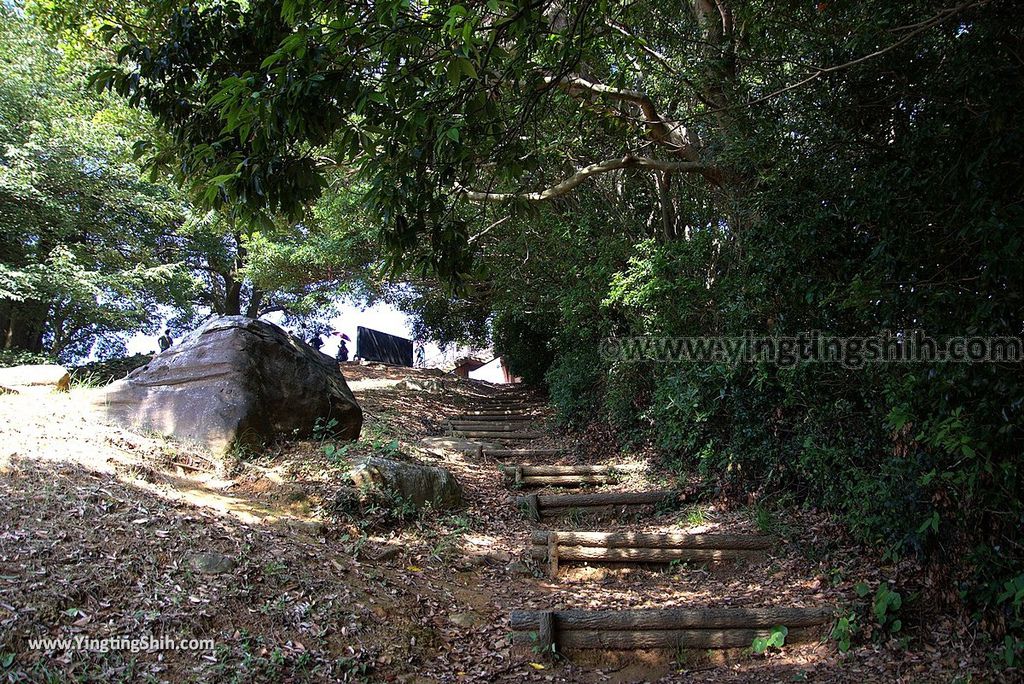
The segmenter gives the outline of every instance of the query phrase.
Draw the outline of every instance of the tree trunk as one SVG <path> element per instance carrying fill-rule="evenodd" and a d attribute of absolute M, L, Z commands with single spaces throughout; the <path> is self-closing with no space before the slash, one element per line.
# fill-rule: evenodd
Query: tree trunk
<path fill-rule="evenodd" d="M 253 286 L 249 303 L 245 315 L 250 318 L 259 318 L 260 314 L 260 309 L 264 296 L 264 292 L 260 289 L 254 286 Z"/>
<path fill-rule="evenodd" d="M 225 280 L 227 285 L 222 315 L 229 316 L 237 316 L 241 315 L 241 295 L 242 283 L 235 281 L 231 276 L 225 276 Z"/>
<path fill-rule="evenodd" d="M 34 353 L 41 353 L 48 307 L 40 302 L 18 302 L 11 305 L 6 327 L 3 331 L 3 349 L 9 349 L 22 350 Z"/>

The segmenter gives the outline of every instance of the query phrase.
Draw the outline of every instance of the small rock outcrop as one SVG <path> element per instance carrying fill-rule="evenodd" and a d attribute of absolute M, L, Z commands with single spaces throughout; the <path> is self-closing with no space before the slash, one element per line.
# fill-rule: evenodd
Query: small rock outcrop
<path fill-rule="evenodd" d="M 205 446 L 216 454 L 223 454 L 234 446 L 258 446 L 279 434 L 309 436 L 318 421 L 337 420 L 335 428 L 338 439 L 357 439 L 362 426 L 362 412 L 335 361 L 271 323 L 234 315 L 211 320 L 124 378 L 104 388 L 95 401 L 112 419 L 124 425 L 153 431 Z"/>
<path fill-rule="evenodd" d="M 46 364 L 23 365 L 4 368 L 0 368 L 0 387 L 5 388 L 12 393 L 16 393 L 20 390 L 32 388 L 47 388 L 52 390 L 67 391 L 70 385 L 70 373 L 60 365 Z"/>
<path fill-rule="evenodd" d="M 431 393 L 442 393 L 445 389 L 445 384 L 443 380 L 436 378 L 408 378 L 397 383 L 394 388 L 399 390 L 412 391 Z"/>
<path fill-rule="evenodd" d="M 442 468 L 409 463 L 380 457 L 370 457 L 357 464 L 349 471 L 349 475 L 357 487 L 368 490 L 378 489 L 399 496 L 402 500 L 419 508 L 429 505 L 434 508 L 445 509 L 462 507 L 464 500 L 463 489 L 455 477 L 448 471 Z"/>
<path fill-rule="evenodd" d="M 236 566 L 235 561 L 229 557 L 215 552 L 202 552 L 191 555 L 189 558 L 192 568 L 197 571 L 206 574 L 225 574 L 233 571 Z"/>

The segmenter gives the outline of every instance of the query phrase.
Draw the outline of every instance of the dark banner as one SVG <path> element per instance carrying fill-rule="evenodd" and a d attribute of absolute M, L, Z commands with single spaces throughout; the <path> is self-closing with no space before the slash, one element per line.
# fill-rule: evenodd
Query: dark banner
<path fill-rule="evenodd" d="M 396 365 L 413 367 L 413 344 L 412 340 L 396 336 L 359 326 L 357 329 L 356 356 L 362 359 Z"/>

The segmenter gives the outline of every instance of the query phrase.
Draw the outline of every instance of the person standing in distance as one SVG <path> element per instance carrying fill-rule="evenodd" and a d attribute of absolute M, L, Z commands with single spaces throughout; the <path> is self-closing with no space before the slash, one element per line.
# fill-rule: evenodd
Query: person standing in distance
<path fill-rule="evenodd" d="M 173 345 L 174 341 L 170 333 L 170 329 L 165 329 L 162 334 L 157 341 L 161 352 L 165 351 Z"/>

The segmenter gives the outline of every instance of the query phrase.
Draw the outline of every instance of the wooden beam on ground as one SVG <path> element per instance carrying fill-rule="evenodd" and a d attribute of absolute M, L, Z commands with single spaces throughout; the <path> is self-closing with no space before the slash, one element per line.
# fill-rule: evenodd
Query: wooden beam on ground
<path fill-rule="evenodd" d="M 617 630 L 621 631 L 644 630 L 725 629 L 769 629 L 780 624 L 789 628 L 820 626 L 832 622 L 834 611 L 829 607 L 797 607 L 774 606 L 751 608 L 736 607 L 714 608 L 687 608 L 608 610 L 570 610 L 553 612 L 556 630 Z M 513 611 L 510 615 L 510 626 L 514 631 L 536 630 L 539 624 L 539 611 Z"/>
<path fill-rule="evenodd" d="M 506 414 L 490 415 L 468 414 L 458 414 L 450 417 L 450 422 L 482 422 L 480 423 L 527 422 L 537 420 L 538 416 L 528 415 Z"/>
<path fill-rule="evenodd" d="M 564 450 L 560 448 L 535 448 L 533 449 L 496 448 L 492 449 L 484 449 L 487 456 L 498 458 L 515 457 L 556 457 L 565 454 Z"/>
<path fill-rule="evenodd" d="M 449 423 L 452 429 L 461 431 L 500 432 L 515 432 L 529 429 L 531 423 L 502 423 L 454 422 Z"/>
<path fill-rule="evenodd" d="M 673 561 L 690 562 L 705 562 L 726 561 L 755 558 L 763 555 L 763 550 L 745 549 L 696 549 L 674 548 L 611 548 L 558 545 L 558 557 L 563 561 L 572 561 L 650 563 L 669 563 Z M 531 547 L 531 557 L 542 562 L 546 558 L 550 560 L 549 545 L 535 545 Z"/>
<path fill-rule="evenodd" d="M 534 475 L 522 475 L 516 483 L 525 486 L 550 486 L 573 487 L 588 485 L 600 485 L 618 482 L 620 478 L 614 475 L 578 475 L 556 476 Z M 517 469 L 520 473 L 523 469 Z"/>
<path fill-rule="evenodd" d="M 543 437 L 544 433 L 538 432 L 502 433 L 486 431 L 468 430 L 453 430 L 453 436 L 463 438 L 471 438 L 497 440 L 510 440 L 514 441 L 523 440 L 531 440 Z"/>
<path fill-rule="evenodd" d="M 556 534 L 560 544 L 568 546 L 614 548 L 706 549 L 764 550 L 770 548 L 772 540 L 769 536 L 749 534 L 697 534 L 675 533 L 612 532 L 549 531 L 539 530 L 531 533 L 531 543 L 537 545 L 547 545 L 550 534 Z"/>
<path fill-rule="evenodd" d="M 524 476 L 558 476 L 600 474 L 620 474 L 624 475 L 641 471 L 645 467 L 642 465 L 625 464 L 619 465 L 614 464 L 604 465 L 587 464 L 571 465 L 534 465 L 522 464 Z"/>
<path fill-rule="evenodd" d="M 718 630 L 706 629 L 605 631 L 599 630 L 570 630 L 556 629 L 554 643 L 558 650 L 588 650 L 705 649 L 749 648 L 755 638 L 771 636 L 770 628 L 757 629 L 726 629 Z M 787 644 L 814 641 L 821 637 L 820 629 L 791 628 L 786 637 Z M 513 635 L 513 643 L 523 645 L 530 645 L 533 641 L 529 632 L 515 631 Z"/>
<path fill-rule="evenodd" d="M 541 495 L 537 497 L 538 510 L 543 514 L 545 510 L 613 506 L 655 505 L 675 500 L 679 493 L 674 490 L 655 490 L 642 492 L 612 492 L 576 494 Z"/>
<path fill-rule="evenodd" d="M 464 411 L 465 414 L 477 416 L 499 417 L 503 415 L 524 416 L 533 415 L 545 412 L 544 407 L 540 406 L 477 406 Z"/>
<path fill-rule="evenodd" d="M 533 410 L 528 411 L 513 409 L 477 409 L 473 410 L 468 410 L 459 415 L 462 417 L 468 417 L 472 419 L 487 418 L 494 418 L 498 419 L 503 418 L 521 419 L 532 418 L 542 414 Z"/>

